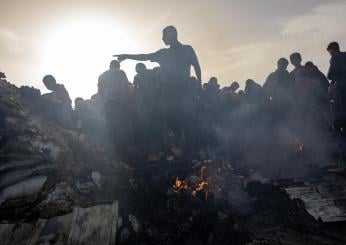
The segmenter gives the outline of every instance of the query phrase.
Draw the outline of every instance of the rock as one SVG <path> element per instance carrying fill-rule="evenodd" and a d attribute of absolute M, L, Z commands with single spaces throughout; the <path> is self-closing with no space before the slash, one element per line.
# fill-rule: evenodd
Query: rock
<path fill-rule="evenodd" d="M 36 195 L 40 192 L 47 179 L 47 176 L 35 176 L 17 183 L 13 185 L 7 187 L 1 191 L 0 196 L 0 204 L 1 204 L 8 200 L 15 199 L 23 198 Z"/>
<path fill-rule="evenodd" d="M 0 174 L 0 189 L 4 188 L 8 186 L 29 178 L 36 175 L 47 174 L 52 171 L 55 167 L 55 165 L 51 164 L 45 164 L 37 166 L 36 166 L 32 168 L 25 168 L 15 169 L 9 172 L 2 174 Z"/>
<path fill-rule="evenodd" d="M 174 160 L 174 156 L 169 156 L 165 159 L 168 161 L 173 161 Z"/>
<path fill-rule="evenodd" d="M 102 188 L 102 177 L 100 173 L 98 172 L 92 172 L 91 174 L 91 178 L 97 187 L 100 189 Z"/>
<path fill-rule="evenodd" d="M 96 186 L 95 185 L 93 182 L 85 182 L 81 183 L 78 181 L 77 180 L 76 186 L 79 192 L 83 194 L 88 194 L 92 193 L 95 189 Z"/>
<path fill-rule="evenodd" d="M 39 204 L 37 205 L 35 209 L 39 211 L 43 214 L 44 217 L 49 217 L 60 214 L 64 214 L 68 213 L 72 211 L 72 207 L 74 203 L 71 197 L 73 192 L 73 190 L 69 187 L 67 183 L 63 182 L 64 183 L 59 183 L 54 189 L 53 191 L 49 193 L 45 199 Z"/>
<path fill-rule="evenodd" d="M 32 224 L 23 223 L 25 224 L 0 224 L 0 244 L 2 245 L 27 244 L 28 240 L 32 235 L 36 227 Z"/>
<path fill-rule="evenodd" d="M 220 220 L 224 220 L 230 217 L 229 216 L 229 215 L 225 213 L 218 211 L 217 213 L 219 221 Z"/>
<path fill-rule="evenodd" d="M 132 226 L 133 231 L 136 233 L 138 233 L 140 231 L 141 227 L 141 225 L 139 221 L 134 215 L 130 214 L 129 214 L 128 218 Z"/>
<path fill-rule="evenodd" d="M 126 242 L 124 241 L 128 240 L 129 236 L 130 236 L 130 232 L 129 229 L 125 228 L 123 228 L 120 233 L 120 239 L 119 237 L 120 243 Z"/>
<path fill-rule="evenodd" d="M 60 147 L 59 147 L 52 142 L 44 143 L 45 142 L 35 141 L 33 143 L 32 141 L 32 146 L 39 149 L 39 151 L 43 152 L 43 153 L 51 158 L 51 159 L 56 160 L 61 152 L 61 151 Z"/>
<path fill-rule="evenodd" d="M 160 155 L 152 154 L 151 153 L 148 157 L 148 161 L 151 162 L 156 162 L 160 161 L 160 157 L 161 159 Z"/>
<path fill-rule="evenodd" d="M 174 146 L 171 148 L 171 150 L 175 156 L 179 157 L 183 155 L 183 150 L 181 148 Z"/>
<path fill-rule="evenodd" d="M 38 155 L 30 155 L 12 154 L 8 154 L 6 155 L 0 155 L 0 173 L 3 172 L 15 169 L 33 167 L 40 165 L 46 164 L 47 162 L 46 160 L 42 159 L 42 157 Z"/>
<path fill-rule="evenodd" d="M 117 223 L 117 227 L 119 230 L 122 226 L 123 222 L 123 218 L 122 217 L 118 217 Z"/>

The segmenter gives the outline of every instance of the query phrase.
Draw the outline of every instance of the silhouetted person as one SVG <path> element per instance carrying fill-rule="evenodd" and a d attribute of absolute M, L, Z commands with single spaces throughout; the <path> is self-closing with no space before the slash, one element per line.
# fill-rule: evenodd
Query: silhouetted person
<path fill-rule="evenodd" d="M 306 62 L 305 66 L 307 74 L 307 80 L 306 84 L 307 96 L 309 96 L 310 109 L 310 113 L 311 117 L 313 117 L 315 122 L 324 127 L 327 128 L 330 126 L 329 99 L 329 92 L 328 90 L 329 86 L 329 82 L 325 75 L 319 70 L 317 66 L 313 64 L 314 63 L 310 61 Z"/>
<path fill-rule="evenodd" d="M 143 87 L 144 78 L 143 77 L 147 71 L 145 64 L 141 63 L 137 63 L 135 69 L 137 73 L 134 78 L 133 84 L 135 88 L 138 88 Z"/>
<path fill-rule="evenodd" d="M 141 61 L 145 61 L 150 60 L 150 61 L 159 63 L 164 81 L 167 82 L 177 82 L 182 81 L 187 82 L 190 77 L 190 69 L 192 65 L 194 67 L 198 82 L 201 81 L 201 71 L 199 63 L 195 52 L 191 46 L 181 44 L 178 40 L 178 36 L 176 28 L 173 26 L 167 26 L 163 31 L 163 35 L 162 39 L 165 44 L 169 46 L 169 48 L 160 49 L 156 52 L 148 54 L 142 54 L 134 55 L 128 54 L 114 55 L 120 62 L 124 60 L 129 59 Z"/>
<path fill-rule="evenodd" d="M 257 83 L 253 80 L 251 79 L 247 79 L 245 83 L 245 90 L 244 90 L 246 97 L 250 99 L 251 101 L 255 102 L 256 100 L 260 101 L 262 100 L 264 95 L 263 90 L 263 88 Z"/>
<path fill-rule="evenodd" d="M 312 98 L 311 97 L 311 93 L 312 95 L 310 88 L 311 83 L 309 83 L 308 75 L 306 67 L 305 67 L 301 64 L 302 60 L 301 55 L 298 53 L 293 53 L 290 57 L 291 64 L 295 67 L 294 68 L 290 73 L 293 79 L 293 89 L 294 103 L 295 111 L 301 115 L 299 115 L 295 117 L 300 118 L 307 115 L 306 112 L 311 109 L 310 103 Z"/>
<path fill-rule="evenodd" d="M 327 50 L 331 56 L 329 69 L 327 77 L 332 81 L 333 88 L 335 94 L 334 101 L 334 108 L 336 115 L 337 124 L 341 124 L 342 127 L 344 127 L 346 123 L 346 52 L 341 52 L 338 42 L 333 42 L 328 45 Z"/>
<path fill-rule="evenodd" d="M 4 73 L 0 71 L 0 80 L 5 81 L 6 81 L 6 77 L 5 73 Z"/>
<path fill-rule="evenodd" d="M 330 54 L 331 55 L 330 66 L 327 77 L 331 80 L 343 85 L 346 84 L 346 52 L 341 52 L 340 49 L 339 45 L 337 42 L 333 42 L 328 45 L 327 50 Z"/>
<path fill-rule="evenodd" d="M 206 105 L 207 103 L 207 106 L 217 106 L 218 100 L 218 95 L 220 91 L 220 86 L 216 77 L 211 77 L 206 85 L 205 84 L 204 95 L 203 100 Z"/>
<path fill-rule="evenodd" d="M 137 143 L 148 144 L 157 139 L 158 137 L 157 135 L 159 131 L 158 120 L 158 114 L 160 94 L 160 81 L 156 74 L 153 70 L 147 69 L 143 63 L 138 63 L 136 66 L 136 71 L 137 73 L 134 78 L 134 85 L 136 90 L 135 95 L 136 121 L 135 120 L 137 132 L 136 133 Z"/>
<path fill-rule="evenodd" d="M 110 69 L 106 71 L 99 76 L 98 83 L 98 92 L 103 102 L 106 121 L 110 134 L 111 138 L 115 144 L 116 149 L 117 153 L 122 156 L 128 148 L 132 142 L 132 125 L 130 112 L 129 105 L 129 90 L 128 86 L 129 82 L 127 77 L 124 71 L 120 70 L 120 63 L 114 59 L 110 64 Z"/>
<path fill-rule="evenodd" d="M 239 104 L 239 96 L 236 92 L 239 88 L 240 87 L 238 82 L 232 82 L 230 86 L 222 88 L 219 95 L 220 99 L 221 114 L 221 118 L 224 123 L 229 123 L 228 114 L 232 112 Z"/>
<path fill-rule="evenodd" d="M 277 117 L 281 117 L 285 114 L 287 114 L 287 111 L 291 109 L 292 92 L 293 82 L 293 78 L 287 70 L 288 64 L 289 64 L 288 60 L 284 58 L 280 58 L 277 62 L 277 69 L 272 73 L 268 76 L 263 86 L 265 92 L 267 97 L 272 101 L 272 105 L 277 113 Z"/>
<path fill-rule="evenodd" d="M 288 64 L 289 64 L 288 60 L 284 58 L 280 58 L 277 63 L 277 67 L 276 71 L 275 71 L 268 76 L 263 86 L 267 93 L 269 93 L 272 97 L 276 95 L 280 97 L 282 93 L 287 92 L 292 88 L 293 82 L 292 77 L 287 70 Z M 275 93 L 279 92 L 279 94 Z"/>
<path fill-rule="evenodd" d="M 67 90 L 65 89 L 64 85 L 57 83 L 55 78 L 51 75 L 47 75 L 43 78 L 43 82 L 46 88 L 52 92 L 41 95 L 47 100 L 45 105 L 43 105 L 44 110 L 51 116 L 60 123 L 64 124 L 66 126 L 71 123 L 73 113 L 72 104 L 71 106 L 72 101 Z"/>
<path fill-rule="evenodd" d="M 303 80 L 305 79 L 306 71 L 305 67 L 301 64 L 302 60 L 301 55 L 300 53 L 294 53 L 290 55 L 290 61 L 294 68 L 290 73 L 290 74 L 294 80 L 295 83 L 299 83 Z"/>
<path fill-rule="evenodd" d="M 238 90 L 240 86 L 238 82 L 232 82 L 230 86 L 229 85 L 229 90 L 234 93 Z"/>
<path fill-rule="evenodd" d="M 163 31 L 162 41 L 170 47 L 168 48 L 161 49 L 154 53 L 133 55 L 128 54 L 114 55 L 121 61 L 128 59 L 143 61 L 149 60 L 160 64 L 160 78 L 162 79 L 163 85 L 160 103 L 164 121 L 166 126 L 172 130 L 178 142 L 184 143 L 186 139 L 184 136 L 184 127 L 189 123 L 185 113 L 189 113 L 186 106 L 189 102 L 188 93 L 191 66 L 193 65 L 198 81 L 201 81 L 201 71 L 197 56 L 191 46 L 181 44 L 178 40 L 178 36 L 176 28 L 173 26 L 167 26 Z"/>
<path fill-rule="evenodd" d="M 65 89 L 64 85 L 60 84 L 57 83 L 55 79 L 52 75 L 47 75 L 43 78 L 43 82 L 45 86 L 48 90 L 52 91 L 51 93 L 47 93 L 42 95 L 43 97 L 48 98 L 54 100 L 60 101 L 62 103 L 67 107 L 72 109 L 71 102 L 72 104 L 72 101 L 67 90 Z"/>
<path fill-rule="evenodd" d="M 319 96 L 323 96 L 326 99 L 328 92 L 329 85 L 330 85 L 328 80 L 327 78 L 318 68 L 313 62 L 309 61 L 310 62 L 306 62 L 305 66 L 309 81 L 310 80 L 316 80 L 317 82 L 318 89 L 317 94 L 318 92 Z"/>

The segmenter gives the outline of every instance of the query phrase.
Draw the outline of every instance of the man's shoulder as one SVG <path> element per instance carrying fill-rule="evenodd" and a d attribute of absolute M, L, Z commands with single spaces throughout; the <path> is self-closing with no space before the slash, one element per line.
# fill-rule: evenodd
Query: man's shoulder
<path fill-rule="evenodd" d="M 186 51 L 188 51 L 192 52 L 194 50 L 192 46 L 190 45 L 182 44 L 181 47 L 183 49 Z"/>
<path fill-rule="evenodd" d="M 340 54 L 340 58 L 344 61 L 346 60 L 346 52 L 341 52 Z"/>
<path fill-rule="evenodd" d="M 64 85 L 62 84 L 57 84 L 57 90 L 67 92 L 67 91 Z"/>
<path fill-rule="evenodd" d="M 102 78 L 108 74 L 109 74 L 109 71 L 111 70 L 107 70 L 105 71 L 99 75 L 99 78 Z"/>

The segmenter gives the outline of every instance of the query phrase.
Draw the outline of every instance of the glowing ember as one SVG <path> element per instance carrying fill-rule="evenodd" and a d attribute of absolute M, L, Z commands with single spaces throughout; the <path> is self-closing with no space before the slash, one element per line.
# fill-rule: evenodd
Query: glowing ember
<path fill-rule="evenodd" d="M 178 190 L 183 189 L 187 190 L 188 188 L 188 184 L 184 181 L 181 180 L 177 177 L 175 182 L 173 186 L 173 188 Z"/>
<path fill-rule="evenodd" d="M 198 164 L 199 168 L 195 177 L 193 181 L 188 183 L 187 181 L 182 180 L 178 177 L 177 176 L 175 182 L 172 187 L 174 191 L 182 191 L 188 193 L 193 197 L 197 197 L 198 193 L 202 193 L 201 194 L 206 202 L 207 200 L 208 202 L 209 190 L 212 190 L 213 192 L 217 192 L 221 191 L 221 187 L 215 184 L 211 184 L 212 182 L 212 177 L 208 177 L 207 174 L 207 165 L 210 165 L 212 162 L 212 160 L 207 160 L 203 161 Z M 222 166 L 217 169 L 218 172 L 226 170 L 233 170 L 233 169 L 230 164 L 222 164 Z"/>

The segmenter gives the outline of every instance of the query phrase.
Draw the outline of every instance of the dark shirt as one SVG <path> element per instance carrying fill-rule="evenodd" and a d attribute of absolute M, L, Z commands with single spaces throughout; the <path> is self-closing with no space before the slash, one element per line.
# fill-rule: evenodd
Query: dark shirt
<path fill-rule="evenodd" d="M 64 86 L 65 85 L 60 84 L 56 84 L 56 87 L 55 87 L 53 92 L 45 94 L 42 95 L 46 98 L 47 98 L 60 101 L 61 102 L 65 105 L 72 108 L 71 105 L 72 101 L 70 97 L 68 92 Z"/>
<path fill-rule="evenodd" d="M 330 61 L 330 67 L 328 73 L 328 79 L 341 83 L 346 84 L 346 52 L 340 52 L 340 53 L 333 55 Z"/>
<path fill-rule="evenodd" d="M 104 103 L 110 99 L 114 100 L 123 101 L 127 100 L 129 96 L 129 88 L 128 90 L 129 82 L 125 72 L 121 70 L 115 69 L 109 69 L 100 75 L 98 81 L 98 92 L 100 95 Z"/>
<path fill-rule="evenodd" d="M 160 65 L 164 81 L 171 82 L 180 82 L 178 81 L 184 82 L 190 80 L 190 73 L 191 65 L 197 63 L 197 57 L 192 47 L 188 45 L 183 45 L 179 43 L 178 47 L 173 47 L 161 49 L 154 53 L 149 54 L 149 58 L 152 62 L 156 62 Z"/>
<path fill-rule="evenodd" d="M 307 71 L 305 67 L 304 66 L 300 66 L 302 67 L 295 68 L 290 72 L 290 76 L 291 75 L 293 79 L 295 84 L 297 84 L 304 83 L 306 79 L 307 75 Z"/>
<path fill-rule="evenodd" d="M 270 74 L 266 80 L 266 81 L 263 86 L 264 92 L 265 90 L 266 95 L 275 101 L 286 101 L 291 94 L 293 85 L 293 79 L 289 72 L 286 70 L 276 70 L 276 71 Z"/>
<path fill-rule="evenodd" d="M 267 90 L 267 89 L 271 90 L 277 88 L 279 88 L 288 89 L 292 87 L 293 80 L 292 77 L 287 70 L 276 70 L 276 71 L 272 73 L 267 77 L 266 81 L 263 86 L 263 88 Z"/>

